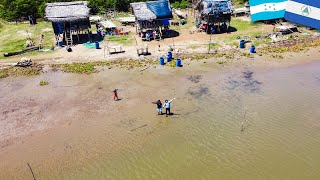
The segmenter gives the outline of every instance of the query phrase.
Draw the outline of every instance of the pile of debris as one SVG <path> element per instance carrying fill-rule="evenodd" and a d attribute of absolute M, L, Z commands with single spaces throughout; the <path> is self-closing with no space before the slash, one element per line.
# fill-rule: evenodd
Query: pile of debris
<path fill-rule="evenodd" d="M 18 63 L 14 66 L 23 67 L 28 67 L 33 65 L 33 63 L 30 58 L 26 58 L 24 57 L 20 60 L 22 61 L 16 62 Z"/>

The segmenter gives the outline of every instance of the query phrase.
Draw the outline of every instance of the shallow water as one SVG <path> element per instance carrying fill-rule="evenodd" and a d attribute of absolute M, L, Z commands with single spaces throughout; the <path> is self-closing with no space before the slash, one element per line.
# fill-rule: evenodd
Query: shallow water
<path fill-rule="evenodd" d="M 192 81 L 192 87 L 180 96 L 186 97 L 184 102 L 193 108 L 185 110 L 180 104 L 179 109 L 175 109 L 176 115 L 169 117 L 150 117 L 149 121 L 154 122 L 154 125 L 143 126 L 133 131 L 125 133 L 126 138 L 118 142 L 105 141 L 102 136 L 85 137 L 83 141 L 74 143 L 79 147 L 84 146 L 95 137 L 96 146 L 86 147 L 99 154 L 98 158 L 87 158 L 88 154 L 77 154 L 78 161 L 83 161 L 80 166 L 75 166 L 70 169 L 57 173 L 54 168 L 45 170 L 40 176 L 45 179 L 212 179 L 216 178 L 227 179 L 320 179 L 320 155 L 320 62 L 310 64 L 278 69 L 258 70 L 249 67 L 225 72 L 219 75 L 209 73 L 205 73 L 195 78 L 184 78 Z M 104 152 L 103 149 L 118 143 L 124 145 L 115 152 Z M 96 128 L 98 132 L 83 132 L 83 134 L 104 134 L 103 129 Z M 68 160 L 61 157 L 61 164 L 66 164 Z M 98 123 L 90 125 L 99 127 Z M 86 127 L 91 130 L 95 127 Z"/>

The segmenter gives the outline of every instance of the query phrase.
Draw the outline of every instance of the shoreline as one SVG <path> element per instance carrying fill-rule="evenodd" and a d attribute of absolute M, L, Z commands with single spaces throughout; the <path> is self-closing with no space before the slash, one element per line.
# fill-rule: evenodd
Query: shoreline
<path fill-rule="evenodd" d="M 79 61 L 71 61 L 41 60 L 34 59 L 34 65 L 32 69 L 26 68 L 12 67 L 13 63 L 3 62 L 0 63 L 0 78 L 11 76 L 27 76 L 38 75 L 42 73 L 45 73 L 50 70 L 82 74 L 89 74 L 98 72 L 101 67 L 127 69 L 127 70 L 138 69 L 141 71 L 151 68 L 161 67 L 158 60 L 153 56 L 142 59 L 127 58 L 115 58 L 107 61 L 93 60 L 87 61 L 83 60 Z M 263 54 L 259 52 L 255 54 L 246 53 L 238 51 L 223 53 L 219 52 L 212 54 L 178 55 L 173 52 L 173 58 L 179 57 L 182 61 L 183 69 L 192 64 L 213 63 L 223 66 L 233 64 L 244 64 L 248 63 L 260 66 L 272 67 L 277 66 L 287 66 L 299 64 L 303 64 L 318 60 L 320 54 L 319 45 L 314 47 L 303 47 L 304 49 L 299 52 L 291 52 L 275 53 L 269 53 Z M 168 68 L 176 68 L 174 58 L 170 63 L 166 63 L 163 67 Z M 320 40 L 315 43 L 320 44 Z M 294 46 L 290 46 L 294 51 Z M 5 70 L 9 70 L 9 72 Z"/>

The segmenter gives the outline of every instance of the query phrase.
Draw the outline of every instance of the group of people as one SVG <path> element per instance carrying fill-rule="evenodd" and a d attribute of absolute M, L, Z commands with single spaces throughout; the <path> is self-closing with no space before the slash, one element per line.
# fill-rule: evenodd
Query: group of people
<path fill-rule="evenodd" d="M 165 108 L 166 112 L 165 111 L 166 116 L 171 115 L 170 108 L 171 110 L 171 104 L 174 99 L 175 101 L 175 98 L 171 99 L 169 102 L 169 100 L 165 100 L 165 102 L 166 103 L 162 104 L 161 100 L 159 100 L 155 102 L 152 103 L 157 105 L 157 109 L 158 115 L 162 115 L 163 114 L 162 109 L 163 108 Z"/>
<path fill-rule="evenodd" d="M 163 114 L 162 109 L 163 108 L 165 108 L 165 112 L 166 116 L 172 115 L 171 114 L 171 110 L 170 112 L 171 106 L 171 104 L 174 99 L 175 101 L 175 98 L 174 98 L 169 101 L 170 100 L 165 100 L 165 102 L 166 103 L 162 104 L 161 100 L 157 100 L 156 102 L 152 102 L 152 103 L 157 105 L 157 109 L 158 115 L 162 115 Z M 117 94 L 118 89 L 114 89 L 113 92 L 114 101 L 122 100 L 119 98 L 118 97 L 118 92 Z"/>
<path fill-rule="evenodd" d="M 160 39 L 161 41 L 162 37 L 162 33 L 159 29 L 155 29 L 152 31 L 142 32 L 141 31 L 140 36 L 147 41 L 151 41 L 151 39 Z"/>

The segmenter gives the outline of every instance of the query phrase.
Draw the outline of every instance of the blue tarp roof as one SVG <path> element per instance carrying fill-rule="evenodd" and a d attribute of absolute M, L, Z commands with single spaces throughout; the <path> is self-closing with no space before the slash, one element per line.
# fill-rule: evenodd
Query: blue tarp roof
<path fill-rule="evenodd" d="M 203 5 L 203 13 L 206 14 L 215 14 L 224 13 L 231 14 L 231 13 L 233 9 L 232 5 L 230 0 L 204 0 L 202 1 Z"/>
<path fill-rule="evenodd" d="M 157 1 L 141 2 L 136 3 L 132 3 L 130 4 L 133 9 L 135 17 L 138 19 L 136 20 L 144 20 L 163 19 L 168 19 L 173 18 L 172 14 L 172 10 L 170 6 L 170 4 L 168 0 L 161 0 Z"/>
<path fill-rule="evenodd" d="M 148 8 L 156 15 L 157 19 L 161 19 L 172 18 L 172 11 L 169 2 L 166 0 L 162 0 L 160 1 L 152 1 L 146 2 Z"/>

